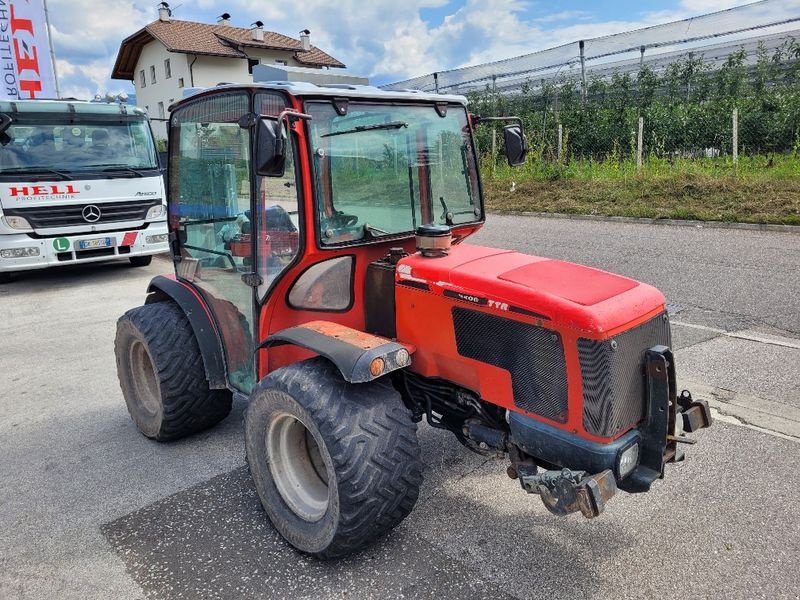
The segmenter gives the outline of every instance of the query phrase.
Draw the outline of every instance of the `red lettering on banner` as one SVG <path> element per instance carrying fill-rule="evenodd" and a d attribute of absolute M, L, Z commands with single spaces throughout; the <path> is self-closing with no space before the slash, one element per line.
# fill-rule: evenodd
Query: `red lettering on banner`
<path fill-rule="evenodd" d="M 31 195 L 44 195 L 48 193 L 45 186 L 40 186 L 36 185 L 32 187 Z"/>
<path fill-rule="evenodd" d="M 31 48 L 32 55 L 23 54 L 27 50 L 26 48 L 20 49 L 19 43 L 19 39 L 14 39 L 14 48 L 19 72 L 26 70 L 32 70 L 39 76 L 39 68 L 37 48 L 35 46 Z"/>
<path fill-rule="evenodd" d="M 37 93 L 42 92 L 42 84 L 40 78 L 37 46 L 30 44 L 22 43 L 22 49 L 20 46 L 18 32 L 27 32 L 31 38 L 35 39 L 34 29 L 32 20 L 16 17 L 13 3 L 10 7 L 10 20 L 14 49 L 17 65 L 17 71 L 19 78 L 19 92 L 27 92 L 30 98 L 35 98 Z M 23 72 L 32 71 L 37 76 L 36 80 L 29 77 L 23 78 Z"/>
<path fill-rule="evenodd" d="M 12 197 L 21 196 L 19 195 L 26 196 L 30 195 L 29 192 L 28 187 L 24 186 L 25 187 L 10 187 L 10 192 Z"/>
<path fill-rule="evenodd" d="M 15 15 L 14 6 L 13 3 L 10 7 L 10 21 L 11 25 L 12 33 L 16 33 L 18 30 L 27 31 L 30 35 L 34 35 L 33 23 L 31 19 L 17 18 Z"/>

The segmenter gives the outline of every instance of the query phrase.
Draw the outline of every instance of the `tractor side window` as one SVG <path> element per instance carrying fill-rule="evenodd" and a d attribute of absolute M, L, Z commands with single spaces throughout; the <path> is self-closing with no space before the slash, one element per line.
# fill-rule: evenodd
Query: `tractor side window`
<path fill-rule="evenodd" d="M 306 310 L 329 311 L 343 311 L 349 309 L 352 303 L 353 295 L 353 268 L 354 260 L 352 256 L 344 256 L 331 259 L 315 264 L 306 270 L 293 285 L 288 296 L 289 305 L 293 308 Z"/>
<path fill-rule="evenodd" d="M 257 234 L 258 271 L 262 281 L 259 287 L 259 296 L 263 299 L 268 292 L 272 284 L 291 264 L 297 256 L 299 251 L 301 223 L 300 219 L 295 162 L 295 153 L 292 144 L 287 144 L 286 161 L 286 169 L 283 177 L 258 177 L 258 215 L 259 223 Z"/>

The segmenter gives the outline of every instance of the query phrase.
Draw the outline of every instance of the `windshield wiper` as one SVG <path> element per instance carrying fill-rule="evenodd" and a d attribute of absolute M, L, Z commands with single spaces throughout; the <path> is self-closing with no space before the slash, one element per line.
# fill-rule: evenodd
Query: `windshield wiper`
<path fill-rule="evenodd" d="M 394 121 L 385 123 L 369 125 L 357 126 L 353 128 L 324 134 L 320 136 L 322 138 L 348 134 L 369 131 L 391 129 L 399 129 L 408 127 L 408 123 L 401 121 Z"/>
<path fill-rule="evenodd" d="M 35 174 L 43 174 L 48 173 L 57 175 L 63 179 L 68 180 L 73 180 L 74 178 L 67 172 L 47 167 L 26 167 L 14 167 L 1 169 L 0 174 L 14 172 L 21 172 Z"/>
<path fill-rule="evenodd" d="M 365 222 L 363 226 L 363 237 L 366 239 L 373 239 L 384 235 L 388 235 L 391 233 L 388 232 L 370 225 L 370 224 Z"/>
<path fill-rule="evenodd" d="M 144 177 L 144 174 L 139 170 L 129 166 L 119 164 L 121 165 L 98 165 L 100 172 L 125 171 L 130 172 L 134 174 L 139 177 Z"/>

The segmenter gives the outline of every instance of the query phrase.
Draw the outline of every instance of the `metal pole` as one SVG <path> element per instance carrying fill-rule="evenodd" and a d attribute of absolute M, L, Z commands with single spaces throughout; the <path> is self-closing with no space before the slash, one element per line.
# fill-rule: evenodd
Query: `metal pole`
<path fill-rule="evenodd" d="M 558 164 L 562 164 L 562 155 L 563 133 L 563 126 L 560 122 L 558 125 L 558 143 L 557 156 Z"/>
<path fill-rule="evenodd" d="M 581 88 L 582 100 L 584 103 L 586 102 L 587 92 L 586 75 L 585 66 L 585 45 L 583 40 L 580 40 L 579 43 L 580 56 L 581 70 L 581 76 L 582 86 Z"/>
<path fill-rule="evenodd" d="M 643 44 L 640 48 L 640 55 L 639 70 L 641 70 L 643 66 L 644 56 L 646 47 Z"/>
<path fill-rule="evenodd" d="M 434 72 L 433 77 L 434 77 L 435 91 L 436 94 L 439 94 L 439 87 L 438 72 Z"/>
<path fill-rule="evenodd" d="M 49 43 L 49 47 L 56 91 L 56 97 L 60 99 L 60 90 L 58 80 L 58 75 L 52 37 L 51 27 L 49 17 L 49 13 L 46 0 L 43 0 L 43 4 Z"/>
<path fill-rule="evenodd" d="M 732 136 L 732 150 L 733 162 L 735 168 L 738 161 L 738 108 L 734 108 L 732 115 L 732 127 L 733 131 Z"/>
<path fill-rule="evenodd" d="M 644 119 L 640 115 L 638 122 L 637 150 L 637 174 L 641 173 L 642 166 L 643 144 L 643 123 Z"/>
<path fill-rule="evenodd" d="M 492 132 L 492 143 L 491 164 L 492 176 L 494 176 L 496 163 L 496 154 L 497 134 L 496 130 L 493 125 Z"/>

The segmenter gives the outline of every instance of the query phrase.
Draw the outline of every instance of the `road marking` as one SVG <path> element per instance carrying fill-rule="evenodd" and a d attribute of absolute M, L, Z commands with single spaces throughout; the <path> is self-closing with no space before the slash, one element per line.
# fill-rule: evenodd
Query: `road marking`
<path fill-rule="evenodd" d="M 719 420 L 754 429 L 799 443 L 800 443 L 800 408 L 751 395 L 730 390 L 679 377 L 678 389 L 689 389 L 696 398 L 707 400 L 711 408 L 719 415 L 726 417 Z"/>
<path fill-rule="evenodd" d="M 793 342 L 785 338 L 769 337 L 758 335 L 750 334 L 743 332 L 729 332 L 722 329 L 678 321 L 672 321 L 670 324 L 716 333 L 722 336 L 778 346 L 788 348 L 796 349 L 800 350 L 800 342 Z"/>

